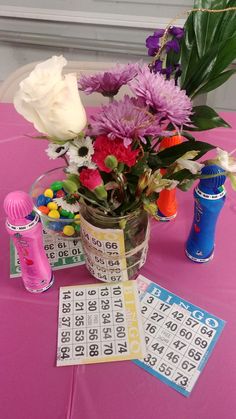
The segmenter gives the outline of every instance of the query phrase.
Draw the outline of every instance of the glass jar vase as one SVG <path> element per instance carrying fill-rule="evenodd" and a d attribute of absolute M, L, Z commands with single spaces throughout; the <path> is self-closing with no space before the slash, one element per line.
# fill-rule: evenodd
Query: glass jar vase
<path fill-rule="evenodd" d="M 145 264 L 148 249 L 149 233 L 149 218 L 147 212 L 140 208 L 125 216 L 120 217 L 112 216 L 106 214 L 97 208 L 91 206 L 82 201 L 80 204 L 81 238 L 85 256 L 86 265 L 88 269 L 94 277 L 102 281 L 113 282 L 135 279 L 138 275 L 140 268 Z"/>
<path fill-rule="evenodd" d="M 68 215 L 60 215 L 60 218 L 54 218 L 51 216 L 49 216 L 42 211 L 43 206 L 39 207 L 37 204 L 39 196 L 44 194 L 45 190 L 50 189 L 51 185 L 54 183 L 62 182 L 66 180 L 66 173 L 65 171 L 66 167 L 57 167 L 59 168 L 52 169 L 38 177 L 31 186 L 30 193 L 34 203 L 34 209 L 40 216 L 43 228 L 47 233 L 56 237 L 57 238 L 61 238 L 65 240 L 74 240 L 80 238 L 80 221 L 79 217 L 75 219 L 73 214 L 67 211 Z M 55 201 L 56 196 L 50 200 Z M 54 192 L 55 196 L 58 194 Z M 70 234 L 68 236 L 68 230 Z"/>

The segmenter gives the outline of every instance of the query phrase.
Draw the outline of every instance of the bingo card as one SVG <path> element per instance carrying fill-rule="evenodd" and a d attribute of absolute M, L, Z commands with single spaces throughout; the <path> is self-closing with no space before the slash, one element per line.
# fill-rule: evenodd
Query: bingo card
<path fill-rule="evenodd" d="M 60 287 L 58 331 L 57 360 L 57 366 L 106 362 L 133 359 L 139 358 L 143 359 L 146 353 L 137 286 L 136 281 L 128 281 L 120 283 L 95 284 L 66 287 Z"/>
<path fill-rule="evenodd" d="M 167 290 L 140 275 L 138 279 L 139 288 L 141 289 L 140 297 L 141 301 L 141 308 L 145 337 L 147 348 L 147 356 L 142 360 L 136 360 L 135 363 L 167 384 L 184 395 L 189 396 L 217 341 L 225 325 L 224 321 L 196 306 L 184 300 Z"/>
<path fill-rule="evenodd" d="M 49 234 L 44 230 L 43 231 L 44 248 L 53 270 L 62 269 L 80 265 L 84 263 L 84 255 L 80 239 L 68 240 L 63 240 L 62 238 L 58 238 Z M 20 277 L 21 273 L 18 255 L 16 251 L 15 247 L 12 241 L 10 241 L 10 278 Z"/>

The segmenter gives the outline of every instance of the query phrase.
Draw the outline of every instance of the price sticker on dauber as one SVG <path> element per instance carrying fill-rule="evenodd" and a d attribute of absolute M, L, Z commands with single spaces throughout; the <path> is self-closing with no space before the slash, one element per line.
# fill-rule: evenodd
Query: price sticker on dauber
<path fill-rule="evenodd" d="M 127 281 L 119 284 L 99 284 L 64 287 L 60 288 L 58 334 L 57 357 L 57 366 L 94 363 L 116 361 L 140 358 L 144 357 L 146 353 L 137 287 L 136 281 Z"/>
<path fill-rule="evenodd" d="M 147 356 L 142 360 L 136 360 L 135 363 L 167 384 L 187 397 L 191 392 L 215 345 L 225 325 L 224 321 L 196 306 L 184 300 L 158 285 L 148 280 L 140 275 L 138 282 L 140 288 L 141 308 L 147 351 Z"/>

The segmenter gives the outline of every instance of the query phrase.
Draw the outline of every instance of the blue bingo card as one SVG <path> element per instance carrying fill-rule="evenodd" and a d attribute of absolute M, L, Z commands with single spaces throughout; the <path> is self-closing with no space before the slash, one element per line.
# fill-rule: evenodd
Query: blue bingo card
<path fill-rule="evenodd" d="M 189 396 L 215 345 L 225 325 L 224 321 L 196 306 L 184 300 L 167 290 L 141 276 L 137 280 L 140 290 L 141 308 L 147 351 L 147 356 L 142 360 L 134 360 L 135 363 L 167 384 L 184 395 Z"/>

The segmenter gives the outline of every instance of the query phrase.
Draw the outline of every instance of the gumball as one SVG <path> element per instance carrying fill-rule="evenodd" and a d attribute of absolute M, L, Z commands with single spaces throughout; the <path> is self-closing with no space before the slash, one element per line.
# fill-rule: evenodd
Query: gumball
<path fill-rule="evenodd" d="M 48 197 L 45 197 L 45 204 L 43 205 L 47 205 L 50 201 L 51 203 L 52 199 Z"/>
<path fill-rule="evenodd" d="M 45 205 L 46 197 L 42 194 L 38 196 L 36 201 L 36 205 L 37 207 L 42 206 L 44 206 Z"/>
<path fill-rule="evenodd" d="M 46 206 L 39 206 L 38 209 L 39 211 L 46 215 L 49 213 L 49 208 Z"/>
<path fill-rule="evenodd" d="M 60 209 L 60 214 L 62 218 L 68 218 L 69 215 L 69 211 L 62 209 Z"/>
<path fill-rule="evenodd" d="M 80 232 L 81 227 L 80 224 L 74 224 L 74 227 L 76 232 Z"/>
<path fill-rule="evenodd" d="M 57 191 L 56 194 L 56 198 L 61 198 L 65 196 L 65 192 L 61 189 Z"/>
<path fill-rule="evenodd" d="M 59 211 L 55 210 L 50 210 L 48 214 L 49 217 L 54 218 L 60 218 L 60 214 Z"/>
<path fill-rule="evenodd" d="M 76 225 L 80 225 L 80 214 L 76 214 L 74 217 L 74 221 Z"/>
<path fill-rule="evenodd" d="M 63 223 L 62 223 L 55 221 L 53 222 L 49 222 L 48 224 L 48 228 L 54 231 L 58 231 L 58 232 L 63 230 Z"/>
<path fill-rule="evenodd" d="M 73 236 L 75 232 L 75 228 L 73 226 L 69 225 L 68 225 L 64 227 L 63 230 L 64 235 L 69 236 Z"/>
<path fill-rule="evenodd" d="M 50 189 L 54 191 L 58 191 L 58 190 L 62 189 L 63 184 L 62 183 L 61 181 L 57 181 L 53 182 L 50 186 Z"/>
<path fill-rule="evenodd" d="M 56 202 L 51 201 L 51 203 L 50 201 L 47 205 L 47 208 L 49 208 L 49 210 L 57 210 L 58 208 L 58 206 Z"/>
<path fill-rule="evenodd" d="M 53 198 L 53 193 L 52 189 L 46 189 L 44 192 L 44 196 L 49 198 Z"/>

